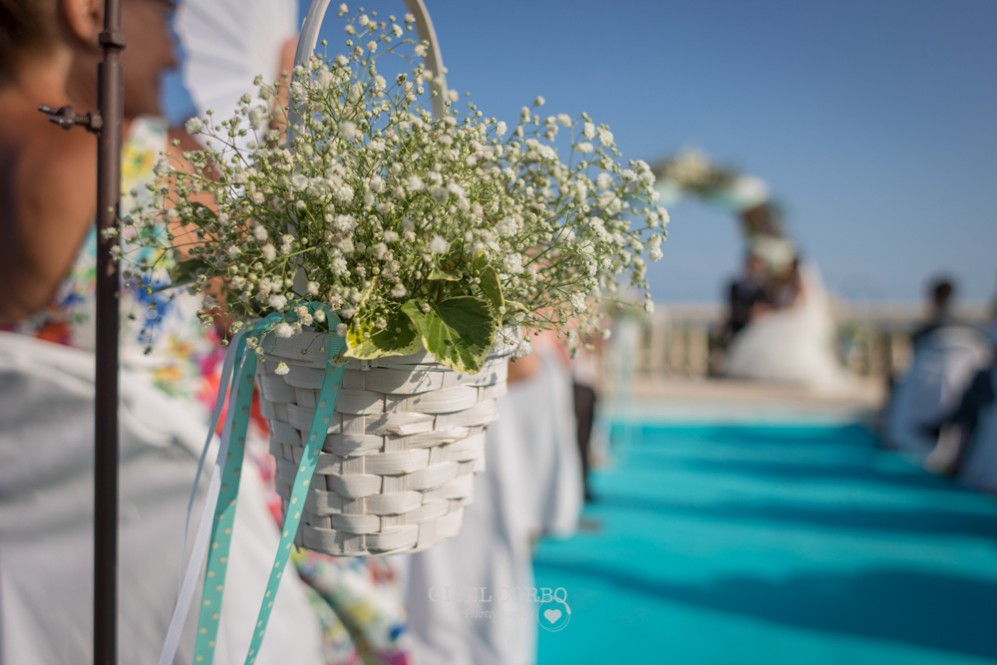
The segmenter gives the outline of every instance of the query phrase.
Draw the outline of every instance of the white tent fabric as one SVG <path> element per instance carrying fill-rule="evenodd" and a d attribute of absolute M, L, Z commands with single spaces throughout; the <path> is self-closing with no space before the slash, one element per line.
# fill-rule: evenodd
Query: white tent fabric
<path fill-rule="evenodd" d="M 570 374 L 557 358 L 543 355 L 539 376 L 511 385 L 508 394 L 497 400 L 500 418 L 486 433 L 486 471 L 475 478 L 474 502 L 466 509 L 462 531 L 454 538 L 435 547 L 397 560 L 406 588 L 416 665 L 527 665 L 536 661 L 538 606 L 525 596 L 534 585 L 531 557 L 531 536 L 542 532 L 568 536 L 576 527 L 582 504 L 581 470 L 574 425 Z"/>
<path fill-rule="evenodd" d="M 4 332 L 0 335 L 0 665 L 73 665 L 88 661 L 92 652 L 93 432 L 93 354 Z M 155 663 L 166 632 L 179 584 L 184 517 L 198 453 L 207 429 L 198 409 L 160 393 L 140 373 L 121 371 L 120 444 L 119 609 L 119 662 Z M 247 472 L 240 495 L 216 663 L 243 663 L 278 541 L 277 529 L 265 508 L 260 482 Z M 290 575 L 281 586 L 259 663 L 323 663 L 319 627 L 308 606 L 302 583 Z M 196 609 L 191 615 L 178 663 L 191 663 Z"/>
<path fill-rule="evenodd" d="M 940 328 L 930 333 L 917 344 L 910 367 L 895 388 L 887 409 L 884 427 L 884 438 L 887 445 L 922 459 L 931 453 L 936 443 L 921 427 L 940 418 L 953 409 L 973 376 L 989 356 L 989 349 L 984 336 L 969 327 L 952 325 Z"/>

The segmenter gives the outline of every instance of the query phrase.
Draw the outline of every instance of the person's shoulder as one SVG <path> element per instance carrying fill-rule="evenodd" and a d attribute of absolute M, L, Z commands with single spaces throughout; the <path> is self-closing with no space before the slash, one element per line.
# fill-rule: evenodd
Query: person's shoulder
<path fill-rule="evenodd" d="M 37 211 L 88 211 L 92 215 L 92 206 L 87 204 L 96 197 L 97 147 L 95 136 L 79 128 L 68 132 L 48 123 L 47 127 L 34 127 L 22 145 L 17 179 L 19 191 L 25 196 L 25 203 Z"/>

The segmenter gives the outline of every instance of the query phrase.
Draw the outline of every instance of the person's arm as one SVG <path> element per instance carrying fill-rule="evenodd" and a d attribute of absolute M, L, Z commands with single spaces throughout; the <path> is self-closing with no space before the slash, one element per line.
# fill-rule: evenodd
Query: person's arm
<path fill-rule="evenodd" d="M 93 224 L 96 207 L 96 139 L 83 131 L 66 132 L 49 123 L 38 113 L 38 120 L 47 127 L 32 127 L 32 138 L 24 142 L 20 157 L 7 157 L 20 163 L 8 173 L 7 181 L 1 185 L 9 188 L 2 199 L 13 203 L 0 216 L 0 325 L 10 325 L 29 316 L 50 303 L 62 281 L 71 268 L 83 241 Z"/>
<path fill-rule="evenodd" d="M 508 376 L 507 380 L 510 385 L 531 379 L 535 377 L 539 370 L 539 358 L 535 352 L 526 356 L 510 360 L 508 367 Z"/>

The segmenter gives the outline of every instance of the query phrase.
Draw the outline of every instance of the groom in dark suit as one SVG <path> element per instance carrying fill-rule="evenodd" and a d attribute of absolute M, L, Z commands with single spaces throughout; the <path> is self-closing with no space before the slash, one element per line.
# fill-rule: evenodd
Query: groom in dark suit
<path fill-rule="evenodd" d="M 773 306 L 768 291 L 768 283 L 765 265 L 761 258 L 752 253 L 748 253 L 745 262 L 744 274 L 738 279 L 731 282 L 728 297 L 729 313 L 726 329 L 728 341 L 736 335 L 756 317 L 769 311 Z"/>

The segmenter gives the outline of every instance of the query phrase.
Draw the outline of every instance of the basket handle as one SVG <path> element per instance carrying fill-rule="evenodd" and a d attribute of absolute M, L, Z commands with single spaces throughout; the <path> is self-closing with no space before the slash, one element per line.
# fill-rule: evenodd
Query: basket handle
<path fill-rule="evenodd" d="M 435 81 L 440 93 L 432 98 L 433 117 L 440 119 L 445 115 L 445 100 L 447 92 L 443 62 L 436 34 L 423 0 L 404 0 L 406 6 L 415 18 L 415 28 L 420 41 L 427 41 L 429 46 L 425 58 L 426 68 L 433 72 Z M 314 54 L 317 45 L 319 32 L 331 0 L 312 0 L 300 33 L 294 60 L 296 66 L 303 64 Z M 290 127 L 293 127 L 300 118 L 292 104 L 290 111 L 291 120 Z"/>

